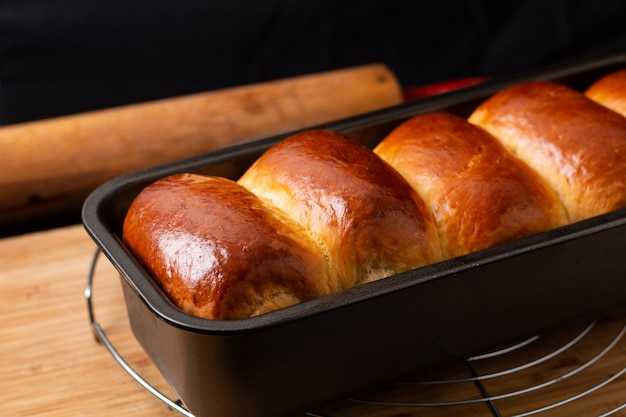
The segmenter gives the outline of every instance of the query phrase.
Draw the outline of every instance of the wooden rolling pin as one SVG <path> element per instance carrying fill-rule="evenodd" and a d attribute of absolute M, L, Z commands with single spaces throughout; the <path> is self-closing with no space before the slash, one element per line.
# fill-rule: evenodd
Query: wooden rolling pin
<path fill-rule="evenodd" d="M 284 131 L 310 126 L 398 104 L 402 101 L 402 92 L 393 73 L 383 64 L 374 64 L 327 72 L 119 107 L 80 114 L 0 127 L 0 225 L 79 209 L 88 193 L 107 180 L 124 173 L 207 152 L 237 142 Z"/>

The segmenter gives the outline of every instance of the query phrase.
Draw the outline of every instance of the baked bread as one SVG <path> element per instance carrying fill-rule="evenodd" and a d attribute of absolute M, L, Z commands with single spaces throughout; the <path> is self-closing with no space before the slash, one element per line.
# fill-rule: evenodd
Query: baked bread
<path fill-rule="evenodd" d="M 626 69 L 613 72 L 606 75 L 595 82 L 583 93 L 594 101 L 626 117 Z"/>
<path fill-rule="evenodd" d="M 417 191 L 433 212 L 438 228 L 444 258 L 451 258 L 564 225 L 569 221 L 562 204 L 550 187 L 529 167 L 505 149 L 499 142 L 483 129 L 473 125 L 463 118 L 447 113 L 432 113 L 413 117 L 395 128 L 373 151 L 401 173 Z"/>
<path fill-rule="evenodd" d="M 567 87 L 549 82 L 529 82 L 504 89 L 481 104 L 467 120 L 443 112 L 414 117 L 394 130 L 373 151 L 342 135 L 325 130 L 312 130 L 293 135 L 268 150 L 237 180 L 183 173 L 162 179 L 146 187 L 131 204 L 123 224 L 123 241 L 175 305 L 187 313 L 211 319 L 235 319 L 251 317 L 524 236 L 626 207 L 626 118 Z"/>
<path fill-rule="evenodd" d="M 379 158 L 368 148 L 332 131 L 312 130 L 288 138 L 271 148 L 254 163 L 240 179 L 239 183 L 270 205 L 278 208 L 314 235 L 327 255 L 332 268 L 337 272 L 342 289 L 409 270 L 441 260 L 440 247 L 432 214 L 421 199 L 400 174 Z"/>
<path fill-rule="evenodd" d="M 163 289 L 173 303 L 187 313 L 202 317 L 217 319 L 233 319 L 254 316 L 337 291 L 338 285 L 319 246 L 302 227 L 264 204 L 255 196 L 233 181 L 227 179 L 189 174 L 181 174 L 162 179 L 146 187 L 131 204 L 123 224 L 123 239 L 144 267 Z"/>
<path fill-rule="evenodd" d="M 484 128 L 497 138 L 512 152 L 534 169 L 555 191 L 567 210 L 571 222 L 575 222 L 621 208 L 626 206 L 626 118 L 596 103 L 575 90 L 553 82 L 537 81 L 515 85 L 494 95 L 480 105 L 469 117 L 469 121 Z"/>
<path fill-rule="evenodd" d="M 367 282 L 403 272 L 441 260 L 440 245 L 432 216 L 418 195 L 400 175 L 367 148 L 336 133 L 325 131 L 309 131 L 288 138 L 269 150 L 251 166 L 238 183 L 224 178 L 187 174 L 174 175 L 160 180 L 143 189 L 129 208 L 123 227 L 123 240 L 174 303 L 187 313 L 211 319 L 233 319 L 251 317 Z"/>

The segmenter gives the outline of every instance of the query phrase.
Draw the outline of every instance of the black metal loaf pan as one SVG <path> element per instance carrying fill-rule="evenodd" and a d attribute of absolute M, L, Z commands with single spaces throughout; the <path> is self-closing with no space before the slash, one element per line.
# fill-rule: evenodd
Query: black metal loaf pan
<path fill-rule="evenodd" d="M 217 322 L 187 315 L 172 305 L 121 242 L 121 226 L 129 204 L 142 188 L 161 177 L 180 172 L 197 172 L 237 179 L 261 153 L 288 135 L 284 134 L 119 177 L 97 188 L 86 201 L 82 212 L 85 228 L 120 273 L 127 309 L 133 333 L 187 407 L 196 416 L 223 417 L 275 417 L 292 415 L 398 376 L 409 371 L 505 346 L 570 320 L 626 305 L 626 210 L 618 211 L 365 285 L 251 319 Z M 372 147 L 391 129 L 414 114 L 444 110 L 466 117 L 481 101 L 508 85 L 532 79 L 547 79 L 564 83 L 581 91 L 604 74 L 626 66 L 626 53 L 568 62 L 491 81 L 472 87 L 321 126 L 346 134 Z"/>

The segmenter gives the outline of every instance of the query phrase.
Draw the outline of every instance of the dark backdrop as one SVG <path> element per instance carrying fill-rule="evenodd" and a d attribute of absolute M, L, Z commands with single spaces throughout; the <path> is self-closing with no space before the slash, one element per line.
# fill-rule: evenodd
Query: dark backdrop
<path fill-rule="evenodd" d="M 142 101 L 373 62 L 385 62 L 395 72 L 403 86 L 415 86 L 457 78 L 502 74 L 574 56 L 626 49 L 626 2 L 619 0 L 555 0 L 504 1 L 496 0 L 420 1 L 390 0 L 379 1 L 299 0 L 221 1 L 129 0 L 1 0 L 0 5 L 0 124 L 7 124 Z"/>

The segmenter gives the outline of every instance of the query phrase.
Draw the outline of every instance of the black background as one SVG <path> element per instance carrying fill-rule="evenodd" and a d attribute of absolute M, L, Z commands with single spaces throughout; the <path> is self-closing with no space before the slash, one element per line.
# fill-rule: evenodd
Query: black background
<path fill-rule="evenodd" d="M 467 77 L 499 75 L 574 56 L 626 49 L 626 2 L 619 0 L 572 1 L 558 0 L 505 1 L 497 0 L 420 1 L 390 0 L 383 1 L 275 0 L 253 1 L 231 0 L 226 1 L 30 0 L 1 0 L 0 5 L 0 124 L 8 124 L 137 102 L 374 62 L 385 62 L 405 87 Z"/>

